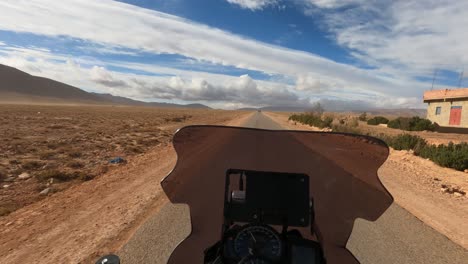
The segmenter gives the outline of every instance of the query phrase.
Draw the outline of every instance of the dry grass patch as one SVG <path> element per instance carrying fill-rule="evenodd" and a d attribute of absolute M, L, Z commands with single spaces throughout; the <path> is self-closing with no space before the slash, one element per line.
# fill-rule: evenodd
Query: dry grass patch
<path fill-rule="evenodd" d="M 173 133 L 177 127 L 193 124 L 213 124 L 228 120 L 245 113 L 232 111 L 185 109 L 162 109 L 146 107 L 77 106 L 43 106 L 21 105 L 0 105 L 0 164 L 0 184 L 5 185 L 2 179 L 11 176 L 15 177 L 24 172 L 28 172 L 33 177 L 21 181 L 21 184 L 14 184 L 15 190 L 0 188 L 0 207 L 7 201 L 21 207 L 38 199 L 38 192 L 50 179 L 54 179 L 54 189 L 61 190 L 70 186 L 76 182 L 90 180 L 108 170 L 107 164 L 111 158 L 120 157 L 127 159 L 160 145 L 169 144 Z"/>
<path fill-rule="evenodd" d="M 21 167 L 25 170 L 32 171 L 32 170 L 36 170 L 40 168 L 44 165 L 44 163 L 34 160 L 30 161 L 27 161 L 23 163 L 22 163 Z M 15 163 L 18 164 L 20 163 Z M 18 162 L 17 160 L 16 162 Z"/>
<path fill-rule="evenodd" d="M 18 209 L 18 208 L 15 204 L 11 203 L 7 203 L 5 204 L 1 204 L 0 207 L 0 216 L 8 215 L 9 214 L 14 211 Z"/>

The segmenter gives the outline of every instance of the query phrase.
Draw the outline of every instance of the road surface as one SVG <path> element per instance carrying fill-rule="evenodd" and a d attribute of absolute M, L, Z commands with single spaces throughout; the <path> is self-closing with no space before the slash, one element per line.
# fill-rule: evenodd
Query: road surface
<path fill-rule="evenodd" d="M 414 264 L 423 263 L 468 263 L 468 252 L 431 228 L 427 226 L 405 210 L 394 203 L 376 222 L 370 222 L 360 219 L 356 220 L 347 248 L 352 252 L 361 263 L 410 263 Z M 128 243 L 117 253 L 121 256 L 123 264 L 135 263 L 166 263 L 171 253 L 178 243 L 188 236 L 191 228 L 188 207 L 184 205 L 174 205 L 168 203 L 156 214 L 143 224 Z M 279 125 L 261 113 L 257 113 L 244 123 L 245 127 L 272 129 L 282 129 Z"/>

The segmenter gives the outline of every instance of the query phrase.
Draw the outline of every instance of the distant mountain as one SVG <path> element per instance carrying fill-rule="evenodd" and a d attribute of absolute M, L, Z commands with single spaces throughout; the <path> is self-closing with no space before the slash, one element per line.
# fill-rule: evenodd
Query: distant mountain
<path fill-rule="evenodd" d="M 239 108 L 236 110 L 247 111 L 256 111 L 262 108 L 251 108 L 245 107 L 247 108 Z"/>
<path fill-rule="evenodd" d="M 404 108 L 400 109 L 376 109 L 368 111 L 367 112 L 373 115 L 389 115 L 396 116 L 411 117 L 416 116 L 425 118 L 427 114 L 427 110 L 425 109 L 415 109 Z"/>
<path fill-rule="evenodd" d="M 114 104 L 126 105 L 143 106 L 164 107 L 165 108 L 182 108 L 180 107 L 187 108 L 207 109 L 211 109 L 211 108 L 205 105 L 201 104 L 185 104 L 187 105 L 179 104 L 168 103 L 154 102 L 146 102 L 135 100 L 128 98 L 119 96 L 115 96 L 110 94 L 106 94 L 92 93 L 93 95 L 97 96 L 103 100 L 110 102 Z"/>
<path fill-rule="evenodd" d="M 109 94 L 89 93 L 73 86 L 50 79 L 41 77 L 33 76 L 18 69 L 0 64 L 0 102 L 15 103 L 42 103 L 85 104 L 123 105 L 142 106 L 181 108 L 190 108 L 209 109 L 209 107 L 201 104 L 189 104 L 185 105 L 179 104 L 152 102 L 144 102 Z"/>
<path fill-rule="evenodd" d="M 408 108 L 390 109 L 377 108 L 364 101 L 349 101 L 335 100 L 323 99 L 318 101 L 326 111 L 333 112 L 355 112 L 357 113 L 366 112 L 373 115 L 382 115 L 405 116 L 413 116 L 426 117 L 426 109 L 410 109 Z M 291 112 L 296 112 L 296 113 L 309 111 L 314 105 L 307 106 L 270 106 L 258 108 L 243 108 L 239 110 L 249 110 L 253 111 L 258 109 L 266 111 Z"/>
<path fill-rule="evenodd" d="M 288 106 L 268 106 L 266 107 L 262 107 L 261 110 L 267 111 L 271 111 L 288 112 L 302 112 L 306 111 L 311 108 L 310 107 L 306 107 Z"/>

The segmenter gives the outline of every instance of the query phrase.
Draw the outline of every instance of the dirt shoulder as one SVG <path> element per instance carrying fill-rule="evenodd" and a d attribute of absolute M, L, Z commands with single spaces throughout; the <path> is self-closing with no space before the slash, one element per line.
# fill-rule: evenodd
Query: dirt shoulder
<path fill-rule="evenodd" d="M 396 151 L 391 149 L 389 157 L 379 171 L 379 177 L 385 186 L 393 196 L 395 198 L 395 202 L 421 220 L 456 243 L 468 250 L 468 198 L 465 193 L 468 192 L 468 173 L 461 172 L 447 168 L 443 168 L 428 160 L 415 156 L 411 152 L 405 151 Z M 315 130 L 309 126 L 287 121 L 287 115 L 279 113 L 269 113 L 264 113 L 285 128 L 296 130 Z"/>
<path fill-rule="evenodd" d="M 111 252 L 125 243 L 141 223 L 149 216 L 157 211 L 167 201 L 159 183 L 172 169 L 176 160 L 176 153 L 168 140 L 149 147 L 144 153 L 127 156 L 127 164 L 111 166 L 107 172 L 97 176 L 91 180 L 74 184 L 62 191 L 50 194 L 41 200 L 25 206 L 6 216 L 0 217 L 0 258 L 2 263 L 17 263 L 21 262 L 38 263 L 88 263 L 104 252 Z M 205 119 L 196 121 L 180 122 L 162 129 L 171 133 L 176 129 L 188 124 L 192 124 L 196 122 L 208 124 L 239 125 L 252 113 L 239 112 L 228 116 L 216 114 Z"/>

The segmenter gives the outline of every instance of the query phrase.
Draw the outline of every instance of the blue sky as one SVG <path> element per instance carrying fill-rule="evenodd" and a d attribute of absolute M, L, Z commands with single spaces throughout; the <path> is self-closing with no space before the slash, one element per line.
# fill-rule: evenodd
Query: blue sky
<path fill-rule="evenodd" d="M 429 1 L 424 3 L 414 0 L 384 2 L 356 0 L 207 0 L 200 1 L 180 0 L 142 0 L 112 1 L 70 0 L 57 2 L 52 0 L 12 1 L 7 0 L 0 3 L 0 63 L 16 67 L 29 73 L 59 80 L 89 91 L 107 93 L 141 100 L 186 103 L 198 102 L 221 108 L 275 105 L 308 105 L 320 99 L 334 99 L 374 107 L 422 107 L 422 91 L 430 89 L 433 75 L 437 70 L 436 88 L 455 87 L 468 59 L 468 50 L 463 29 L 468 23 L 465 12 L 468 5 L 459 1 Z"/>

